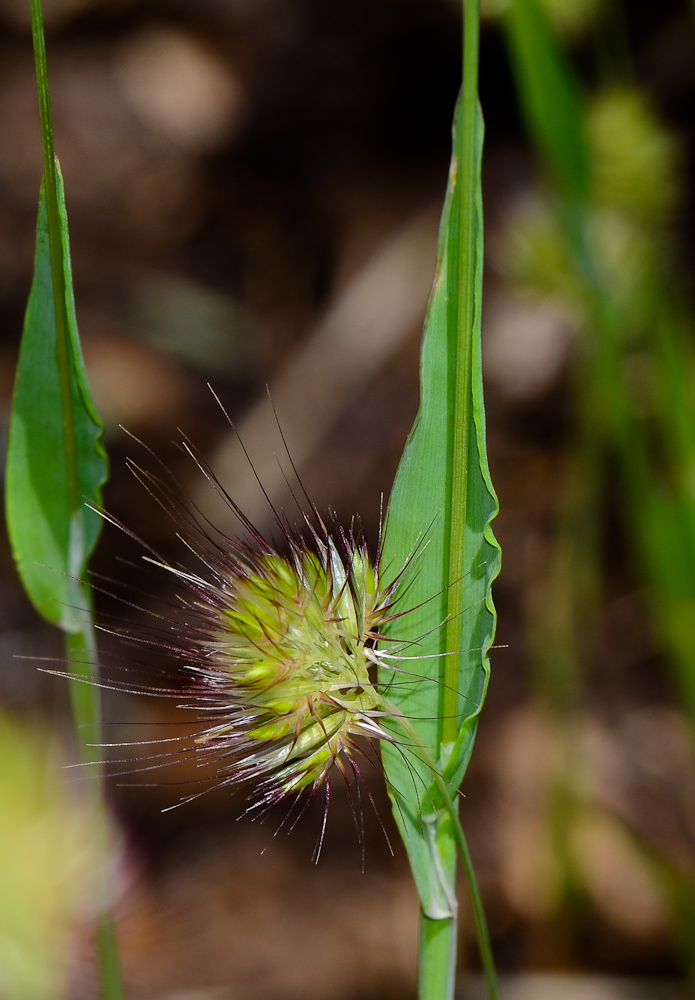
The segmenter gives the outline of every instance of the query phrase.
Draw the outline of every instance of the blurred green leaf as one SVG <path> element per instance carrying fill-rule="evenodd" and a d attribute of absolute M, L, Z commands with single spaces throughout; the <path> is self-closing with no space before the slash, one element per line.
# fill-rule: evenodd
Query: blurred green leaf
<path fill-rule="evenodd" d="M 535 0 L 515 0 L 507 14 L 506 25 L 520 93 L 536 95 L 523 103 L 528 125 L 556 183 L 563 211 L 554 231 L 556 249 L 563 229 L 567 251 L 539 254 L 537 238 L 521 267 L 525 279 L 567 294 L 566 302 L 583 313 L 582 324 L 590 334 L 589 349 L 583 351 L 578 403 L 587 441 L 599 434 L 602 448 L 616 455 L 622 471 L 634 547 L 648 586 L 656 626 L 674 661 L 684 705 L 695 721 L 695 511 L 695 407 L 693 392 L 692 322 L 664 264 L 667 253 L 660 224 L 667 217 L 677 195 L 677 146 L 653 114 L 645 98 L 632 88 L 612 88 L 588 107 L 588 130 L 584 133 L 579 103 L 563 100 L 568 113 L 562 130 L 552 130 L 560 105 L 557 94 L 576 92 L 573 71 Z M 574 150 L 584 164 L 590 162 L 592 187 L 581 195 L 567 169 L 558 167 Z M 517 239 L 515 268 L 524 260 L 523 245 Z M 590 195 L 603 211 L 591 211 Z"/>
<path fill-rule="evenodd" d="M 403 609 L 413 609 L 389 627 L 390 646 L 402 643 L 405 659 L 380 672 L 386 695 L 410 721 L 454 792 L 462 781 L 472 750 L 477 722 L 489 678 L 488 651 L 493 638 L 496 620 L 490 592 L 492 581 L 499 572 L 500 552 L 489 525 L 498 509 L 487 466 L 480 352 L 480 320 L 482 277 L 482 205 L 479 187 L 483 132 L 482 117 L 478 114 L 475 137 L 475 259 L 468 262 L 458 250 L 461 201 L 471 193 L 456 182 L 459 173 L 461 116 L 459 109 L 450 180 L 441 226 L 437 270 L 425 326 L 421 364 L 421 405 L 396 477 L 387 513 L 383 557 L 386 576 L 392 577 L 407 563 Z M 385 745 L 383 758 L 396 818 L 410 858 L 424 913 L 432 919 L 445 919 L 455 913 L 455 887 L 450 876 L 456 861 L 451 849 L 451 831 L 430 768 L 416 751 Z M 461 277 L 468 265 L 474 273 L 473 322 L 467 331 L 468 378 L 463 378 L 457 351 Z M 454 505 L 454 440 L 463 437 L 467 444 L 464 503 L 458 510 Z M 456 523 L 463 533 L 463 578 L 452 579 L 451 539 Z M 463 613 L 455 619 L 456 649 L 447 651 L 447 626 L 456 587 L 460 590 Z M 454 415 L 456 392 L 465 390 L 464 422 L 456 434 Z M 446 703 L 452 703 L 455 719 L 448 717 Z"/>
<path fill-rule="evenodd" d="M 565 99 L 576 87 L 571 69 L 534 0 L 515 0 L 505 21 L 526 122 L 555 182 L 561 214 L 556 220 L 570 254 L 555 255 L 555 263 L 570 273 L 552 281 L 556 289 L 579 287 L 572 306 L 580 306 L 586 341 L 579 355 L 579 377 L 575 380 L 580 437 L 614 461 L 621 475 L 630 544 L 644 576 L 655 629 L 672 659 L 684 708 L 695 725 L 695 422 L 693 321 L 673 274 L 668 235 L 664 226 L 678 195 L 678 146 L 652 113 L 645 96 L 628 87 L 605 92 L 588 110 L 587 145 L 580 162 L 591 162 L 591 190 L 584 190 L 573 180 L 568 157 L 585 142 L 577 103 Z M 671 903 L 682 928 L 682 953 L 691 978 L 695 982 L 695 942 L 690 929 L 694 907 L 692 874 L 672 870 Z M 666 856 L 644 844 L 641 848 L 667 872 L 673 867 Z M 563 100 L 568 112 L 563 128 L 553 132 L 552 123 L 559 125 L 558 110 Z"/>
<path fill-rule="evenodd" d="M 536 0 L 513 0 L 505 14 L 505 24 L 510 54 L 515 73 L 518 94 L 528 126 L 561 194 L 571 202 L 581 202 L 587 197 L 590 175 L 579 88 L 573 73 L 554 37 L 545 13 Z"/>
<path fill-rule="evenodd" d="M 38 219 L 34 277 L 26 313 L 15 386 L 9 434 L 6 477 L 6 511 L 11 546 L 25 589 L 38 611 L 51 622 L 72 633 L 80 629 L 77 609 L 83 602 L 77 589 L 101 528 L 101 517 L 85 506 L 85 500 L 100 506 L 101 488 L 107 476 L 107 458 L 101 443 L 102 425 L 92 404 L 79 341 L 73 296 L 68 231 L 62 177 L 56 169 L 56 190 L 62 250 L 62 294 L 65 302 L 66 336 L 61 352 L 54 279 L 51 260 L 46 183 L 42 185 Z"/>

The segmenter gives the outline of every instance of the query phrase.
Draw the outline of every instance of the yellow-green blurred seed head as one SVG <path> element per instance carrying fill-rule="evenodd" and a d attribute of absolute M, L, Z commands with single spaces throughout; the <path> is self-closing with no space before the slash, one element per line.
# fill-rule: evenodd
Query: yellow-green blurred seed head
<path fill-rule="evenodd" d="M 539 196 L 527 200 L 510 220 L 496 248 L 496 263 L 500 272 L 528 296 L 551 302 L 571 327 L 580 328 L 585 321 L 586 294 L 573 262 L 560 219 L 553 205 Z M 614 209 L 595 207 L 589 215 L 589 233 L 596 262 L 605 278 L 612 297 L 626 317 L 638 319 L 643 306 L 643 290 L 655 266 L 655 254 L 660 246 L 639 222 Z"/>
<path fill-rule="evenodd" d="M 635 89 L 626 87 L 614 87 L 599 94 L 588 108 L 586 127 L 592 165 L 594 197 L 598 204 L 618 210 L 627 217 L 650 223 L 665 221 L 673 209 L 678 196 L 678 171 L 679 151 L 677 142 L 659 121 L 644 95 Z"/>

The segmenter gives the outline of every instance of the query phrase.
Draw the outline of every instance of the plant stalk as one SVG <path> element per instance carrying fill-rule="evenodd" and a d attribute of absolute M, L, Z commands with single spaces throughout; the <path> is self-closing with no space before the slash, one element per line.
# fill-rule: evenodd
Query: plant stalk
<path fill-rule="evenodd" d="M 454 802 L 447 782 L 432 759 L 430 752 L 411 723 L 395 706 L 382 696 L 381 703 L 383 710 L 397 722 L 418 752 L 419 757 L 430 769 L 447 814 L 451 821 L 453 836 L 461 857 L 475 923 L 483 971 L 490 1000 L 500 1000 L 499 987 L 487 923 L 479 888 L 467 842 L 460 820 L 458 809 Z M 455 935 L 455 920 L 431 920 L 423 916 L 423 921 L 428 921 L 424 932 L 421 924 L 420 945 L 421 970 L 424 966 L 428 971 L 428 982 L 437 982 L 441 988 L 451 978 L 449 972 L 445 977 L 446 966 L 441 967 L 437 975 L 431 970 L 436 961 L 441 961 L 445 953 L 443 942 L 444 925 L 454 924 L 453 930 Z M 433 1000 L 437 998 L 453 996 L 453 992 L 430 992 L 419 995 L 419 1000 Z M 451 961 L 451 949 L 446 956 Z M 440 928 L 429 926 L 442 924 Z M 455 941 L 453 951 L 455 964 Z"/>
<path fill-rule="evenodd" d="M 67 668 L 70 674 L 69 691 L 75 734 L 81 761 L 85 766 L 91 780 L 96 783 L 103 807 L 104 803 L 103 766 L 100 761 L 101 727 L 101 707 L 99 690 L 93 682 L 98 673 L 95 633 L 92 617 L 90 595 L 86 587 L 80 586 L 85 603 L 80 632 L 65 634 Z M 111 910 L 113 890 L 112 879 L 108 861 L 111 853 L 108 842 L 103 845 L 97 904 L 99 913 L 96 930 L 99 965 L 100 991 L 102 1000 L 124 1000 L 121 967 L 115 924 Z"/>
<path fill-rule="evenodd" d="M 420 961 L 418 972 L 418 1000 L 437 1000 L 454 996 L 457 949 L 457 919 L 453 917 L 446 919 L 432 919 L 421 912 L 420 917 L 419 947 Z"/>

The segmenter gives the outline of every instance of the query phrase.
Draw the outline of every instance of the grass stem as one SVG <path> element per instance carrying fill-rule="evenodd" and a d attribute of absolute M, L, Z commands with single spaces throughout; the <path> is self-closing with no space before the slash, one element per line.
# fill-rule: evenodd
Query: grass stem
<path fill-rule="evenodd" d="M 454 996 L 457 947 L 457 921 L 455 917 L 444 919 L 432 919 L 421 912 L 420 921 L 420 940 L 419 944 L 420 962 L 418 973 L 418 1000 L 440 1000 Z"/>
<path fill-rule="evenodd" d="M 417 751 L 420 758 L 430 769 L 453 828 L 453 835 L 461 857 L 473 912 L 481 959 L 489 1000 L 500 1000 L 499 988 L 487 921 L 466 837 L 461 824 L 458 809 L 454 802 L 447 782 L 436 766 L 428 749 L 412 724 L 396 707 L 382 697 L 382 706 L 400 726 Z M 437 954 L 440 962 L 444 953 L 441 936 L 444 928 L 431 927 L 427 936 L 421 930 L 420 945 L 421 968 L 433 965 Z M 420 994 L 419 1000 L 431 1000 L 452 995 L 447 992 Z M 437 980 L 441 985 L 444 981 L 444 969 L 449 966 L 441 968 Z M 442 924 L 446 921 L 429 921 L 430 924 Z M 430 974 L 433 981 L 435 974 Z"/>
<path fill-rule="evenodd" d="M 89 591 L 81 585 L 84 602 L 81 630 L 76 633 L 67 633 L 65 637 L 67 668 L 70 674 L 69 689 L 74 729 L 81 761 L 87 769 L 90 779 L 98 784 L 100 798 L 104 799 L 103 766 L 100 762 L 101 754 L 101 702 L 99 690 L 91 681 L 98 675 L 96 642 Z M 99 916 L 97 926 L 97 944 L 101 1000 L 124 1000 L 119 950 L 111 908 L 113 889 L 109 866 L 109 843 L 104 843 L 102 855 L 103 859 L 98 894 Z"/>

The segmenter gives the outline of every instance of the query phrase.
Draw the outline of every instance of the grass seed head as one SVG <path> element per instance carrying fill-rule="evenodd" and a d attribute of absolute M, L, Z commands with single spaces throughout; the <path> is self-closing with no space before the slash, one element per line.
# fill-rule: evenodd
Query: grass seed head
<path fill-rule="evenodd" d="M 380 579 L 380 551 L 372 561 L 358 522 L 346 533 L 331 514 L 327 525 L 313 505 L 299 529 L 271 506 L 281 537 L 279 547 L 266 541 L 230 497 L 187 439 L 182 444 L 219 496 L 225 500 L 246 531 L 246 541 L 223 534 L 191 502 L 173 473 L 144 445 L 163 477 L 129 460 L 131 471 L 177 528 L 177 537 L 198 563 L 198 571 L 166 559 L 110 514 L 101 514 L 147 551 L 146 561 L 171 575 L 178 587 L 176 600 L 165 599 L 161 611 L 135 603 L 130 595 L 117 599 L 149 617 L 150 628 L 134 632 L 129 626 L 100 626 L 132 647 L 149 648 L 169 659 L 155 688 L 129 681 L 121 656 L 114 659 L 113 689 L 175 698 L 180 708 L 194 711 L 201 724 L 191 742 L 185 736 L 134 742 L 132 746 L 176 744 L 141 759 L 143 772 L 166 767 L 189 755 L 214 775 L 212 787 L 247 788 L 248 811 L 260 815 L 288 798 L 292 803 L 283 824 L 302 797 L 306 805 L 322 785 L 326 792 L 325 826 L 333 765 L 349 787 L 351 778 L 364 785 L 360 757 L 379 768 L 374 742 L 384 740 L 399 745 L 387 720 L 397 714 L 378 683 L 378 667 L 405 674 L 395 664 L 404 643 L 385 641 L 390 622 L 408 612 L 395 609 L 406 593 L 412 558 L 384 586 Z M 361 838 L 359 786 L 352 808 Z M 196 799 L 210 788 L 204 777 L 205 789 L 182 797 L 177 805 Z"/>
<path fill-rule="evenodd" d="M 199 706 L 213 713 L 214 720 L 195 739 L 200 752 L 222 760 L 229 783 L 252 783 L 255 807 L 270 806 L 305 789 L 315 791 L 327 778 L 334 763 L 344 772 L 345 764 L 354 766 L 355 740 L 389 738 L 381 726 L 380 696 L 370 676 L 379 656 L 375 645 L 394 601 L 396 584 L 379 589 L 378 565 L 372 565 L 365 543 L 338 530 L 331 535 L 323 523 L 306 539 L 285 526 L 287 556 L 266 545 L 258 549 L 238 543 L 218 551 L 209 563 L 206 578 L 187 578 L 196 595 L 187 618 L 188 666 L 197 677 Z"/>

